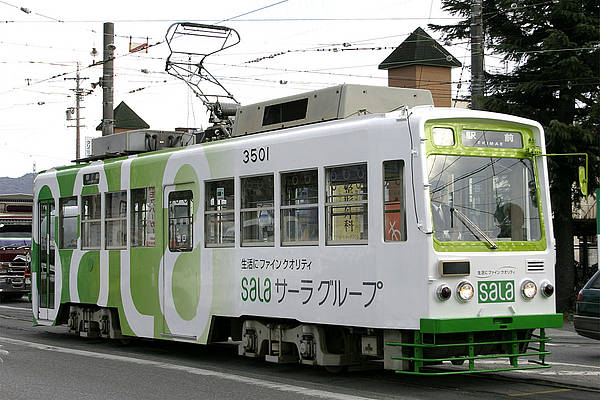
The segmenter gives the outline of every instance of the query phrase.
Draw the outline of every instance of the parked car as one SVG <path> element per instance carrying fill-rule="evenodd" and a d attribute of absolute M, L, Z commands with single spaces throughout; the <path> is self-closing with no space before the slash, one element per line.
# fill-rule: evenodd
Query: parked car
<path fill-rule="evenodd" d="M 30 252 L 30 246 L 24 246 L 15 247 L 9 246 L 4 246 L 0 248 L 0 301 L 5 300 L 12 300 L 20 298 L 24 295 L 30 293 L 31 289 Z"/>
<path fill-rule="evenodd" d="M 32 212 L 33 196 L 29 194 L 5 194 L 0 196 L 0 301 L 20 298 L 24 295 L 30 293 L 31 287 L 30 254 L 31 250 Z"/>
<path fill-rule="evenodd" d="M 576 305 L 576 312 L 574 318 L 574 327 L 578 334 L 590 338 L 600 340 L 600 271 L 599 269 L 585 285 L 578 295 Z"/>

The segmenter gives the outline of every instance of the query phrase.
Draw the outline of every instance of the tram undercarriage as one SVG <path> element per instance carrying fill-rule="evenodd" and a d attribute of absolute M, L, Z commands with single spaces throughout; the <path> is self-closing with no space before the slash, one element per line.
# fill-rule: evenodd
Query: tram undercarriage
<path fill-rule="evenodd" d="M 539 329 L 539 333 L 532 329 L 510 329 L 512 322 L 505 324 L 504 330 L 442 333 L 406 330 L 372 329 L 331 325 L 305 324 L 292 320 L 245 317 L 235 318 L 214 316 L 212 320 L 208 344 L 227 344 L 237 346 L 239 356 L 263 359 L 268 362 L 280 364 L 300 364 L 322 366 L 332 373 L 347 369 L 358 369 L 378 367 L 394 370 L 398 373 L 424 375 L 436 375 L 502 371 L 520 369 L 549 368 L 544 359 L 550 353 L 545 346 L 551 339 L 546 336 L 544 327 Z M 59 313 L 58 323 L 66 323 L 71 333 L 90 338 L 104 338 L 125 340 L 130 337 L 122 335 L 117 309 L 92 305 L 70 304 L 68 313 Z M 508 365 L 481 368 L 482 361 L 508 359 Z M 555 316 L 548 316 L 545 325 L 556 325 Z M 519 364 L 519 358 L 533 358 L 528 365 Z M 430 369 L 430 367 L 445 365 L 453 369 Z"/>

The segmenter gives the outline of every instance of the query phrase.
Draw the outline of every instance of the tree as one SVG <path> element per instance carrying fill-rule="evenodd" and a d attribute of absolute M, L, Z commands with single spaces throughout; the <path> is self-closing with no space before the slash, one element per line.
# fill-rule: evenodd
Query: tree
<path fill-rule="evenodd" d="M 596 0 L 483 0 L 483 26 L 486 55 L 499 56 L 513 68 L 508 72 L 486 73 L 486 93 L 483 102 L 484 109 L 516 115 L 536 120 L 542 124 L 545 130 L 548 153 L 587 152 L 591 158 L 590 169 L 590 193 L 598 184 L 598 176 L 600 149 L 600 2 Z M 573 255 L 573 230 L 572 207 L 579 204 L 581 195 L 576 184 L 577 168 L 584 160 L 570 157 L 548 158 L 551 184 L 551 197 L 554 216 L 554 228 L 557 245 L 557 265 L 556 272 L 557 306 L 560 311 L 568 310 L 574 301 L 575 267 Z M 466 18 L 454 25 L 428 25 L 431 29 L 442 32 L 446 40 L 466 39 L 470 37 L 471 0 L 442 0 L 442 8 L 446 11 Z"/>

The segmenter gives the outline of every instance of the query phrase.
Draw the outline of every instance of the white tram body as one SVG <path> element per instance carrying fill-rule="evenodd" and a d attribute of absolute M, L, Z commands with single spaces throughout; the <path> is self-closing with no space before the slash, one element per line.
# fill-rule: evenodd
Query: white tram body
<path fill-rule="evenodd" d="M 445 361 L 468 362 L 469 369 L 454 372 L 476 372 L 475 361 L 493 354 L 510 359 L 509 369 L 522 368 L 515 360 L 524 355 L 537 356 L 545 368 L 545 328 L 560 326 L 563 317 L 555 312 L 553 291 L 555 255 L 546 163 L 543 128 L 535 121 L 487 112 L 432 107 L 428 92 L 344 85 L 239 109 L 231 139 L 94 161 L 82 165 L 52 169 L 39 174 L 35 181 L 33 312 L 36 325 L 67 324 L 70 330 L 85 336 L 133 336 L 204 343 L 224 342 L 237 343 L 241 356 L 264 357 L 271 362 L 298 362 L 336 368 L 382 359 L 384 367 L 406 373 L 427 374 L 425 367 Z M 528 343 L 535 341 L 541 346 L 536 352 L 526 353 Z"/>

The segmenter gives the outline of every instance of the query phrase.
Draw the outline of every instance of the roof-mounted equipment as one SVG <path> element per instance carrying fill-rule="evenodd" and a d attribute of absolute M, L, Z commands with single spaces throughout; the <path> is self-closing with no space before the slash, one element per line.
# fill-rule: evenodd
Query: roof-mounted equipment
<path fill-rule="evenodd" d="M 234 97 L 205 67 L 204 62 L 208 56 L 232 47 L 240 42 L 240 36 L 236 30 L 222 26 L 201 24 L 189 22 L 179 22 L 171 25 L 167 31 L 165 38 L 171 53 L 166 62 L 166 73 L 184 81 L 194 93 L 203 103 L 210 113 L 209 122 L 213 123 L 212 127 L 206 130 L 206 140 L 219 139 L 231 136 L 232 126 L 232 120 L 240 106 Z M 192 49 L 208 49 L 201 52 Z"/>

